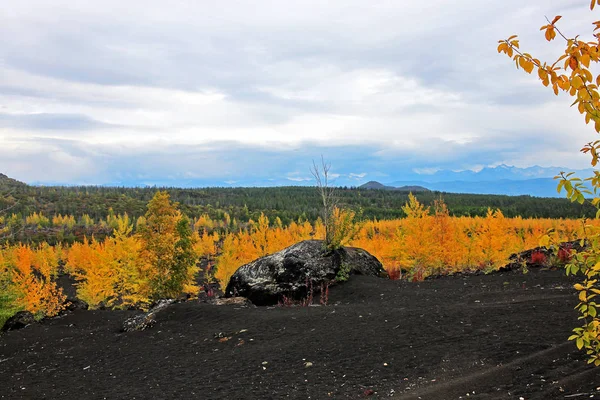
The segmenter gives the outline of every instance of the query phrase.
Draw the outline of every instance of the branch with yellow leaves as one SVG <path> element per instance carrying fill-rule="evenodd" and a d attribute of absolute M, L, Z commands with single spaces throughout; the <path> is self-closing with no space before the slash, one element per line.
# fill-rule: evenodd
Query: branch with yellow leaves
<path fill-rule="evenodd" d="M 600 33 L 594 33 L 597 42 L 585 42 L 577 38 L 569 39 L 557 28 L 556 24 L 562 17 L 557 15 L 552 21 L 546 18 L 549 23 L 539 29 L 545 31 L 545 37 L 548 42 L 555 39 L 558 33 L 565 40 L 567 45 L 564 53 L 550 66 L 546 63 L 542 63 L 528 53 L 519 51 L 519 42 L 516 35 L 512 35 L 507 39 L 499 41 L 498 52 L 506 54 L 515 61 L 517 68 L 521 68 L 530 74 L 537 67 L 538 75 L 544 86 L 551 85 L 556 96 L 561 90 L 576 98 L 572 105 L 577 105 L 580 114 L 584 114 L 586 124 L 594 120 L 596 132 L 600 132 L 600 95 L 598 89 L 600 85 L 600 74 L 595 79 L 589 69 L 591 62 L 600 63 Z M 593 23 L 595 27 L 594 32 L 600 29 L 600 20 Z M 559 71 L 567 72 L 571 69 L 570 76 L 565 73 L 559 75 Z M 559 66 L 560 61 L 564 61 L 563 67 Z"/>

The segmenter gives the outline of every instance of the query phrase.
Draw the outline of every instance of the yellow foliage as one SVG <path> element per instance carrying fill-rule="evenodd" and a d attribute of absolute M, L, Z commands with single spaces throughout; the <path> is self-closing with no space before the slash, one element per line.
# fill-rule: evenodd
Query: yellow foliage
<path fill-rule="evenodd" d="M 36 226 L 39 228 L 49 226 L 50 224 L 50 220 L 40 212 L 41 213 L 34 212 L 34 213 L 26 217 L 25 221 L 27 225 Z"/>
<path fill-rule="evenodd" d="M 82 243 L 75 243 L 69 250 L 65 269 L 75 277 L 78 282 L 77 296 L 87 302 L 92 309 L 102 305 L 112 307 L 143 306 L 149 302 L 150 290 L 147 275 L 140 257 L 142 244 L 139 236 L 131 236 L 132 228 L 127 218 L 122 218 L 117 221 L 118 225 L 112 237 L 107 238 L 102 242 L 86 240 Z"/>
<path fill-rule="evenodd" d="M 209 214 L 203 214 L 195 221 L 194 226 L 194 230 L 197 231 L 201 231 L 206 230 L 211 231 L 215 227 L 215 223 L 214 222 L 208 215 Z"/>

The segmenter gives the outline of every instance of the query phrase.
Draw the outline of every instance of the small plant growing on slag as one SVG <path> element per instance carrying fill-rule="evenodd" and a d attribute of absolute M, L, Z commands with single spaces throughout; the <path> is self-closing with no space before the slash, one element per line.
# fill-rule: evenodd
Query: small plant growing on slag
<path fill-rule="evenodd" d="M 348 280 L 349 279 L 350 271 L 350 265 L 344 262 L 342 262 L 338 271 L 336 275 L 336 281 L 339 282 L 344 282 Z"/>
<path fill-rule="evenodd" d="M 530 260 L 531 264 L 537 265 L 544 266 L 547 264 L 547 257 L 545 253 L 541 251 L 533 251 L 531 255 Z"/>
<path fill-rule="evenodd" d="M 402 270 L 398 267 L 395 267 L 387 270 L 388 276 L 390 280 L 398 280 L 401 278 L 402 274 Z"/>
<path fill-rule="evenodd" d="M 565 265 L 570 262 L 573 256 L 573 249 L 571 244 L 569 243 L 565 243 L 567 244 L 561 244 L 557 253 L 557 258 L 558 262 L 562 265 Z"/>

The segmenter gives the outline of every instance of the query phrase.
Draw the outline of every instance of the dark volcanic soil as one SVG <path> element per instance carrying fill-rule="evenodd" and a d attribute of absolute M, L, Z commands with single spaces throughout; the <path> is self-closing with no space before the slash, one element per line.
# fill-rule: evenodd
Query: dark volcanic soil
<path fill-rule="evenodd" d="M 197 302 L 175 304 L 158 314 L 156 327 L 143 332 L 117 333 L 121 324 L 131 311 L 79 311 L 5 334 L 0 339 L 0 398 L 61 399 L 163 399 L 189 398 L 208 399 L 346 399 L 391 397 L 405 399 L 560 399 L 600 397 L 600 369 L 588 366 L 582 353 L 566 339 L 577 324 L 576 297 L 572 282 L 562 271 L 533 271 L 526 275 L 516 272 L 440 278 L 418 284 L 355 276 L 349 282 L 331 289 L 329 306 L 281 308 L 218 306 Z"/>

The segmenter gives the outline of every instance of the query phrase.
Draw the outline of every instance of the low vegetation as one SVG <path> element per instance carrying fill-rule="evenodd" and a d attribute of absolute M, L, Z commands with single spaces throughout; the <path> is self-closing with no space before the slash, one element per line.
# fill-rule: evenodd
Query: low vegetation
<path fill-rule="evenodd" d="M 132 306 L 144 308 L 154 300 L 164 297 L 176 297 L 182 294 L 197 295 L 200 289 L 196 283 L 198 279 L 216 279 L 223 289 L 238 267 L 255 259 L 278 251 L 302 240 L 311 239 L 325 239 L 325 224 L 319 219 L 313 224 L 302 220 L 285 225 L 278 219 L 272 221 L 262 213 L 256 222 L 251 219 L 246 227 L 232 231 L 227 220 L 216 221 L 207 216 L 190 221 L 176 207 L 165 192 L 158 192 L 149 205 L 145 216 L 134 222 L 126 215 L 110 215 L 111 235 L 101 240 L 91 237 L 70 245 L 6 245 L 0 251 L 3 292 L 0 302 L 4 316 L 22 308 L 42 316 L 50 316 L 60 312 L 65 296 L 56 285 L 56 278 L 60 272 L 68 273 L 77 280 L 77 296 L 93 307 L 127 308 Z M 489 209 L 484 217 L 452 217 L 442 199 L 435 200 L 433 208 L 424 206 L 411 194 L 403 209 L 405 219 L 353 222 L 351 211 L 335 209 L 330 222 L 353 234 L 340 236 L 340 243 L 363 248 L 379 258 L 392 278 L 421 280 L 430 275 L 477 270 L 492 271 L 506 264 L 510 255 L 538 245 L 539 238 L 551 228 L 560 240 L 567 241 L 585 237 L 584 225 L 577 220 L 507 218 L 498 210 Z M 547 263 L 561 263 L 559 258 Z"/>

